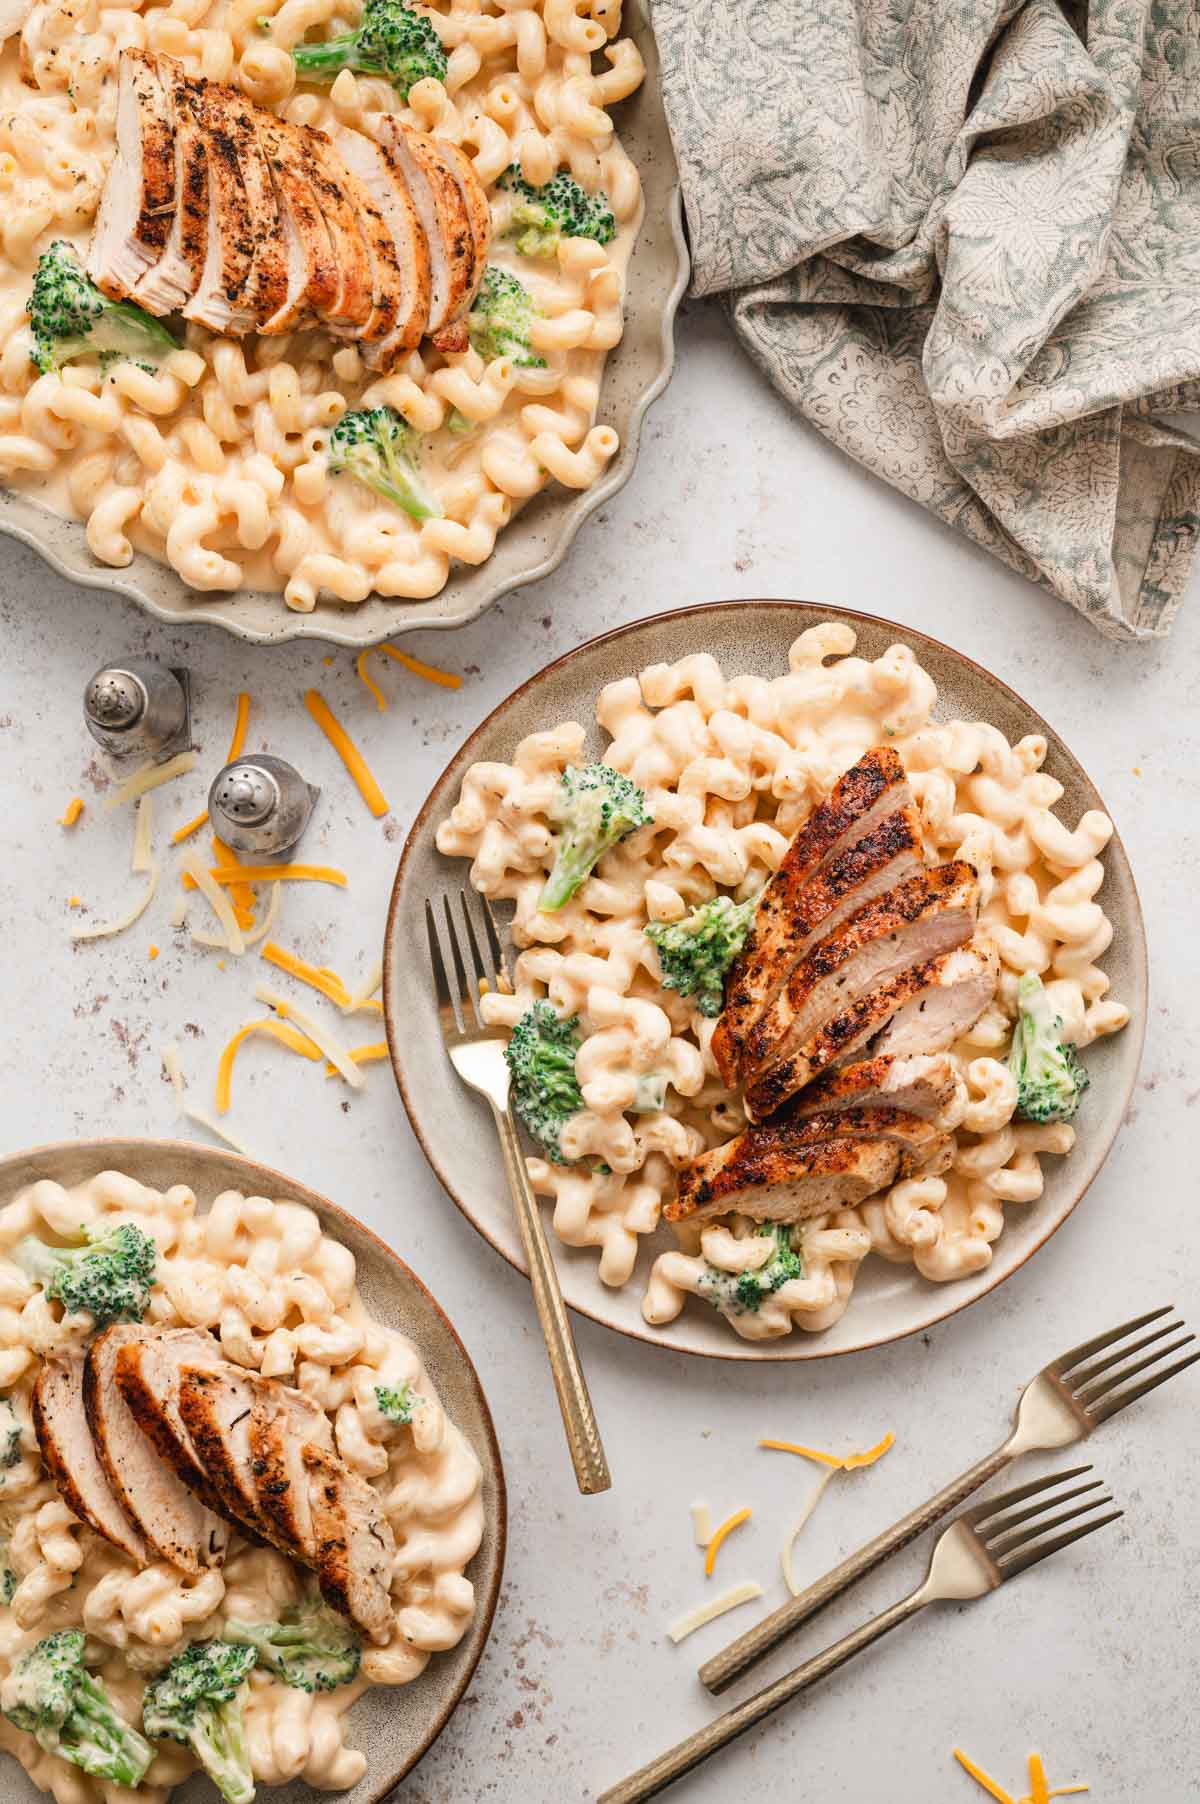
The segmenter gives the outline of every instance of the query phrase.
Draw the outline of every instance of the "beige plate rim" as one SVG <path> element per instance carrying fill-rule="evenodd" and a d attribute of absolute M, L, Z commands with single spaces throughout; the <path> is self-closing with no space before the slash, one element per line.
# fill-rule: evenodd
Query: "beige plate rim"
<path fill-rule="evenodd" d="M 797 598 L 777 597 L 739 599 L 693 604 L 643 617 L 576 646 L 521 683 L 482 720 L 444 769 L 412 823 L 397 868 L 385 926 L 383 995 L 390 1062 L 413 1133 L 441 1186 L 472 1226 L 514 1269 L 527 1276 L 528 1268 L 492 1235 L 455 1189 L 417 1114 L 405 1073 L 403 1034 L 393 1017 L 391 977 L 404 882 L 411 853 L 434 815 L 445 810 L 450 777 L 472 747 L 512 705 L 551 674 L 606 647 L 668 621 L 708 614 L 793 609 L 816 610 L 822 619 L 889 630 L 919 653 L 922 647 L 966 667 L 985 683 L 1001 691 L 1025 714 L 1031 729 L 1045 733 L 1060 757 L 1095 794 L 1103 811 L 1109 813 L 1087 771 L 1049 724 L 1016 690 L 968 655 L 929 634 L 882 615 Z M 1035 1238 L 1021 1259 L 1004 1271 L 989 1266 L 970 1296 L 954 1297 L 954 1283 L 930 1286 L 930 1306 L 916 1310 L 910 1326 L 865 1337 L 837 1347 L 822 1347 L 820 1335 L 803 1335 L 796 1329 L 785 1341 L 741 1342 L 730 1332 L 731 1347 L 719 1350 L 686 1346 L 650 1329 L 617 1325 L 595 1308 L 571 1299 L 570 1308 L 611 1331 L 671 1353 L 739 1362 L 779 1362 L 840 1357 L 877 1348 L 921 1332 L 981 1300 L 1022 1269 L 1073 1213 L 1105 1163 L 1126 1112 L 1140 1068 L 1146 1029 L 1146 1010 L 1133 1015 L 1121 1037 L 1131 1036 L 1133 1051 L 1119 1109 L 1114 1107 L 1108 1133 L 1077 1147 L 1072 1157 L 1078 1180 L 1071 1198 Z M 1137 989 L 1144 998 L 1148 989 L 1148 959 L 1141 899 L 1118 828 L 1111 839 L 1130 873 L 1132 958 Z M 944 1306 L 931 1299 L 943 1295 Z"/>
<path fill-rule="evenodd" d="M 176 1156 L 183 1165 L 209 1167 L 215 1174 L 243 1174 L 236 1186 L 246 1193 L 298 1201 L 311 1208 L 324 1222 L 345 1225 L 371 1243 L 450 1336 L 469 1381 L 484 1430 L 486 1471 L 495 1486 L 495 1542 L 494 1571 L 470 1635 L 474 1644 L 449 1698 L 436 1713 L 418 1745 L 385 1780 L 363 1776 L 372 1789 L 361 1797 L 361 1804 L 381 1804 L 426 1754 L 448 1724 L 471 1681 L 489 1639 L 502 1585 L 507 1544 L 507 1490 L 502 1458 L 491 1412 L 477 1369 L 452 1322 L 423 1281 L 375 1230 L 310 1186 L 259 1161 L 220 1147 L 209 1146 L 197 1141 L 125 1135 L 48 1142 L 0 1156 L 0 1199 L 13 1167 L 44 1163 L 47 1177 L 69 1156 L 73 1161 L 95 1153 L 97 1170 L 124 1170 L 123 1158 Z M 291 1788 L 262 1788 L 274 1796 L 293 1795 Z"/>

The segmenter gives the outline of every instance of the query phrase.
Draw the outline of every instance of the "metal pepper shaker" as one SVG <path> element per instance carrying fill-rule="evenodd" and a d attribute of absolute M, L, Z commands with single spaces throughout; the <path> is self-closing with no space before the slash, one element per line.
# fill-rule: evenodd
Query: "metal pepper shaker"
<path fill-rule="evenodd" d="M 237 758 L 221 770 L 210 788 L 208 803 L 210 820 L 221 838 L 236 851 L 257 854 L 284 852 L 296 843 L 308 825 L 319 791 L 307 783 L 290 763 L 269 753 L 257 753 Z"/>
<path fill-rule="evenodd" d="M 84 692 L 84 717 L 88 731 L 107 753 L 119 758 L 137 755 L 162 761 L 191 748 L 190 690 L 189 673 L 185 668 L 168 668 L 143 660 L 131 660 L 104 666 L 92 676 Z"/>

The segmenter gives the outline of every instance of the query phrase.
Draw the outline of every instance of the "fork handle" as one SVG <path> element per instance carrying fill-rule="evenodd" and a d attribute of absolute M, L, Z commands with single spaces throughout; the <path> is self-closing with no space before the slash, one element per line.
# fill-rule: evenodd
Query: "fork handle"
<path fill-rule="evenodd" d="M 601 1795 L 596 1804 L 642 1804 L 662 1791 L 787 1702 L 829 1674 L 921 1609 L 928 1600 L 924 1586 L 735 1708 L 723 1714 Z"/>
<path fill-rule="evenodd" d="M 719 1694 L 783 1640 L 893 1554 L 902 1549 L 996 1475 L 1015 1457 L 1009 1442 L 973 1466 L 921 1506 L 909 1513 L 727 1646 L 699 1668 L 699 1677 L 712 1693 Z"/>
<path fill-rule="evenodd" d="M 512 1115 L 493 1105 L 507 1176 L 525 1252 L 534 1300 L 549 1356 L 553 1380 L 580 1492 L 588 1496 L 608 1490 L 612 1482 L 585 1377 L 582 1371 L 540 1211 L 528 1177 Z"/>

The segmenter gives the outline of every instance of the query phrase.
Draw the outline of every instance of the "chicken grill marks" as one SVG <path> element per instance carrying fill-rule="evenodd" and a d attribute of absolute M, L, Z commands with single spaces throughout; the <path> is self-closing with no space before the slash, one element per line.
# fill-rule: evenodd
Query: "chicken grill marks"
<path fill-rule="evenodd" d="M 751 934 L 727 981 L 725 1009 L 711 1040 L 714 1057 L 729 1089 L 740 1084 L 751 1125 L 736 1139 L 699 1157 L 679 1173 L 678 1194 L 664 1209 L 667 1220 L 702 1220 L 736 1211 L 758 1221 L 800 1221 L 854 1205 L 903 1177 L 946 1170 L 965 1100 L 964 1084 L 947 1052 L 981 1014 L 997 987 L 998 958 L 989 940 L 975 931 L 980 891 L 975 871 L 961 860 L 930 868 L 923 864 L 919 821 L 899 755 L 887 747 L 871 751 L 842 777 L 797 835 L 760 900 Z"/>
<path fill-rule="evenodd" d="M 373 368 L 386 372 L 426 334 L 444 351 L 467 347 L 466 315 L 484 274 L 490 239 L 490 206 L 473 164 L 454 146 L 385 118 L 379 143 L 341 127 L 336 140 L 248 103 L 237 88 L 188 76 L 172 57 L 126 48 L 119 62 L 117 153 L 110 167 L 86 264 L 93 281 L 114 299 L 131 298 L 153 315 L 182 314 L 224 335 L 277 334 L 315 323 L 362 344 Z"/>

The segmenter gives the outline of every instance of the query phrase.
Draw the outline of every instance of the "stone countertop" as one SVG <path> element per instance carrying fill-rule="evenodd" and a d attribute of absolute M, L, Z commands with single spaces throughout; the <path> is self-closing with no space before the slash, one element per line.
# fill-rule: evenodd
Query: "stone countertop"
<path fill-rule="evenodd" d="M 711 598 L 789 596 L 841 602 L 933 633 L 992 669 L 1050 719 L 1093 775 L 1126 840 L 1146 910 L 1152 965 L 1151 1017 L 1143 1070 L 1125 1129 L 1086 1202 L 1032 1262 L 978 1306 L 909 1341 L 850 1359 L 769 1368 L 695 1361 L 576 1324 L 616 1483 L 596 1500 L 576 1495 L 526 1287 L 449 1205 L 423 1162 L 385 1065 L 352 1100 L 266 1044 L 242 1053 L 229 1125 L 253 1154 L 325 1192 L 385 1235 L 430 1285 L 464 1336 L 489 1393 L 506 1461 L 511 1503 L 509 1568 L 492 1639 L 462 1709 L 399 1795 L 411 1804 L 563 1804 L 594 1795 L 713 1714 L 694 1668 L 753 1618 L 748 1608 L 673 1648 L 664 1626 L 705 1592 L 687 1506 L 704 1498 L 718 1519 L 749 1502 L 755 1517 L 723 1550 L 716 1583 L 756 1577 L 772 1606 L 783 1599 L 779 1547 L 813 1480 L 808 1465 L 755 1450 L 764 1433 L 843 1448 L 897 1436 L 886 1461 L 833 1487 L 798 1547 L 798 1571 L 811 1578 L 997 1443 L 1021 1382 L 1066 1345 L 1164 1301 L 1199 1319 L 1200 1224 L 1189 1130 L 1200 1118 L 1194 890 L 1200 851 L 1195 700 L 1200 679 L 1200 579 L 1168 642 L 1120 647 L 835 453 L 791 416 L 739 352 L 715 310 L 692 306 L 681 318 L 678 374 L 650 416 L 635 478 L 583 531 L 562 569 L 462 632 L 407 637 L 404 648 L 465 674 L 458 694 L 426 686 L 395 665 L 379 671 L 393 707 L 377 714 L 346 653 L 311 644 L 250 648 L 214 630 L 170 631 L 114 597 L 71 587 L 18 545 L 0 540 L 0 739 L 8 853 L 0 867 L 0 913 L 7 935 L 0 993 L 8 1077 L 0 1094 L 3 1149 L 66 1137 L 181 1132 L 159 1050 L 174 1039 L 196 1099 L 208 1106 L 219 1048 L 252 1010 L 253 970 L 194 951 L 167 923 L 173 883 L 122 938 L 72 949 L 68 897 L 78 893 L 102 919 L 130 896 L 127 830 L 106 831 L 99 805 L 105 775 L 79 720 L 79 693 L 101 659 L 143 653 L 192 668 L 196 736 L 207 770 L 223 755 L 240 687 L 253 694 L 250 742 L 288 755 L 324 793 L 306 848 L 352 873 L 347 892 L 300 885 L 286 897 L 277 938 L 353 981 L 378 954 L 393 871 L 406 828 L 454 746 L 519 681 L 583 639 L 645 614 Z M 941 1606 L 728 1752 L 678 1792 L 700 1804 L 753 1793 L 767 1804 L 812 1797 L 858 1804 L 973 1804 L 984 1796 L 950 1759 L 960 1744 L 1018 1798 L 1027 1791 L 1026 1753 L 1041 1749 L 1052 1786 L 1088 1780 L 1094 1804 L 1187 1804 L 1196 1797 L 1194 1725 L 1200 1588 L 1193 1434 L 1200 1378 L 1192 1374 L 1121 1418 L 1089 1450 L 1127 1512 L 1120 1526 L 977 1606 Z M 299 702 L 315 683 L 352 728 L 394 807 L 374 823 Z M 793 1645 L 798 1660 L 911 1587 L 923 1572 L 924 1544 L 895 1560 Z M 159 836 L 204 804 L 199 772 L 159 794 Z M 72 793 L 89 804 L 74 832 L 55 824 Z"/>

